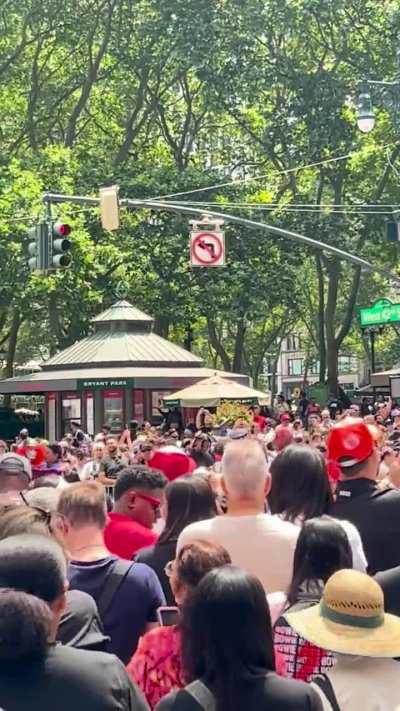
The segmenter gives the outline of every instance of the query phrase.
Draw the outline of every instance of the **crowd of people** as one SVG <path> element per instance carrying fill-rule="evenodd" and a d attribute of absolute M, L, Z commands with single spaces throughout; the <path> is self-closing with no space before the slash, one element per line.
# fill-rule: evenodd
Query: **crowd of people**
<path fill-rule="evenodd" d="M 8 711 L 70 711 L 73 707 L 99 711 L 240 711 L 394 711 L 400 708 L 399 662 L 400 650 L 400 411 L 392 401 L 345 406 L 332 398 L 325 410 L 302 394 L 296 407 L 280 396 L 270 409 L 251 408 L 247 416 L 215 426 L 215 418 L 202 407 L 195 420 L 184 423 L 180 411 L 169 411 L 162 426 L 133 422 L 119 435 L 105 427 L 92 439 L 75 422 L 59 443 L 33 440 L 24 429 L 15 443 L 0 443 L 0 707 Z"/>

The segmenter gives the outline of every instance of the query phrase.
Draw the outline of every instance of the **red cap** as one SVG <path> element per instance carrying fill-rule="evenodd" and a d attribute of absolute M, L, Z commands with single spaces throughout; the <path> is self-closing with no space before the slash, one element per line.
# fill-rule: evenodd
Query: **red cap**
<path fill-rule="evenodd" d="M 282 414 L 280 417 L 280 422 L 290 422 L 290 416 L 287 414 Z"/>
<path fill-rule="evenodd" d="M 374 449 L 374 441 L 371 432 L 362 420 L 347 420 L 331 429 L 327 439 L 327 447 L 328 461 L 335 462 L 342 468 L 350 467 L 362 462 L 368 458 L 372 453 Z"/>
<path fill-rule="evenodd" d="M 163 472 L 170 482 L 181 476 L 190 475 L 197 466 L 193 459 L 177 447 L 173 446 L 166 446 L 159 450 L 155 451 L 149 463 L 150 468 L 158 469 Z"/>

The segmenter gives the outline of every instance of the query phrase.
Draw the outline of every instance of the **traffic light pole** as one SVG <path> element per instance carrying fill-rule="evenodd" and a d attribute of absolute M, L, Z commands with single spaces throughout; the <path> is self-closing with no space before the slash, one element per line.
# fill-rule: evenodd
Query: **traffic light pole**
<path fill-rule="evenodd" d="M 253 230 L 260 230 L 304 244 L 314 249 L 327 252 L 358 266 L 363 270 L 379 274 L 394 283 L 400 286 L 400 276 L 372 264 L 364 259 L 328 244 L 320 242 L 304 235 L 260 222 L 224 213 L 196 208 L 179 203 L 147 200 L 120 199 L 120 206 L 135 210 L 142 209 L 176 212 L 182 214 L 204 216 L 204 214 L 213 218 L 242 225 Z M 45 204 L 53 204 L 70 203 L 92 207 L 99 207 L 101 199 L 78 196 L 69 196 L 58 194 L 46 193 L 43 198 Z"/>

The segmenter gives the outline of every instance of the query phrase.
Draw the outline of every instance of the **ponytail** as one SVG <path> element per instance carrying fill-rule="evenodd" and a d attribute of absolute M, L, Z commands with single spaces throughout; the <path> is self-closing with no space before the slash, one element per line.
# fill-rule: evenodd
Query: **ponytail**
<path fill-rule="evenodd" d="M 38 661 L 44 658 L 47 649 L 52 619 L 52 615 L 50 609 L 46 603 L 33 595 L 4 587 L 0 592 L 0 670 L 10 665 L 14 667 L 28 661 Z"/>

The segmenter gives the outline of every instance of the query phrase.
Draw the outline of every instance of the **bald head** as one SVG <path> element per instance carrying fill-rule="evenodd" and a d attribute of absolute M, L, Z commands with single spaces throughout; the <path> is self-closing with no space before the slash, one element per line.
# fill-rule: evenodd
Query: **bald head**
<path fill-rule="evenodd" d="M 222 461 L 222 472 L 228 494 L 230 493 L 236 497 L 246 499 L 254 499 L 264 495 L 267 481 L 269 475 L 266 458 L 263 450 L 259 443 L 254 440 L 243 440 L 228 444 L 225 449 Z"/>

